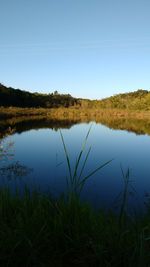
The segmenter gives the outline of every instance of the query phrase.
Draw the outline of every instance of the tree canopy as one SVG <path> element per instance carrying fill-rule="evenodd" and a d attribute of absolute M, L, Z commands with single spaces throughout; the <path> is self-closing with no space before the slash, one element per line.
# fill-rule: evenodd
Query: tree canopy
<path fill-rule="evenodd" d="M 2 84 L 0 84 L 0 106 L 7 106 L 26 107 L 43 107 L 48 108 L 64 106 L 65 107 L 73 106 L 77 104 L 77 99 L 68 94 L 60 94 L 56 91 L 53 93 L 48 94 L 32 93 L 18 89 L 15 89 L 11 87 L 7 87 Z"/>

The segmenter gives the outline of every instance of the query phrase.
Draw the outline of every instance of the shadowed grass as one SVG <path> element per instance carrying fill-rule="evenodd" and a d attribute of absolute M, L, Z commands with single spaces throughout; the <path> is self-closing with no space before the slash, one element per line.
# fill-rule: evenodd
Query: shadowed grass
<path fill-rule="evenodd" d="M 115 267 L 122 266 L 126 267 L 129 266 L 146 267 L 150 261 L 150 255 L 149 251 L 150 245 L 149 241 L 150 225 L 150 213 L 144 216 L 139 218 L 138 217 L 130 219 L 126 215 L 126 223 L 122 224 L 122 228 L 119 227 L 119 223 L 118 216 L 111 212 L 95 211 L 87 204 L 81 203 L 75 195 L 73 201 L 67 201 L 63 198 L 54 200 L 49 196 L 34 192 L 31 194 L 29 190 L 25 189 L 24 194 L 21 198 L 17 192 L 13 196 L 8 189 L 0 190 L 0 266 L 83 266 L 110 266 Z"/>

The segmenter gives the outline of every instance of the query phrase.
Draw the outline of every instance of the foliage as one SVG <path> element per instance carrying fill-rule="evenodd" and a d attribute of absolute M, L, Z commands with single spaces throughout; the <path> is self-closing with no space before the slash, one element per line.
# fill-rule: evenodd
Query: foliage
<path fill-rule="evenodd" d="M 73 98 L 71 95 L 67 94 L 59 94 L 56 90 L 53 95 L 53 93 L 48 94 L 32 93 L 9 87 L 3 86 L 5 85 L 0 84 L 0 106 L 4 106 L 29 107 L 43 107 L 47 108 L 58 107 L 62 106 L 67 107 L 77 104 L 77 99 Z"/>
<path fill-rule="evenodd" d="M 146 90 L 142 90 L 140 89 L 136 91 L 124 94 L 119 94 L 99 101 L 99 106 L 102 108 L 116 108 L 120 109 L 139 110 L 150 110 L 150 92 Z"/>
<path fill-rule="evenodd" d="M 23 107 L 23 108 L 27 107 L 40 108 L 38 107 L 51 108 L 66 107 L 66 108 L 70 107 L 74 107 L 78 109 L 95 109 L 93 108 L 102 109 L 116 109 L 139 110 L 150 110 L 150 91 L 140 89 L 134 92 L 127 93 L 115 95 L 101 100 L 78 99 L 73 97 L 69 94 L 59 94 L 58 91 L 54 91 L 54 93 L 44 94 L 36 93 L 32 93 L 18 89 L 13 88 L 4 86 L 5 85 L 0 84 L 0 106 L 8 107 L 12 106 L 17 107 Z"/>

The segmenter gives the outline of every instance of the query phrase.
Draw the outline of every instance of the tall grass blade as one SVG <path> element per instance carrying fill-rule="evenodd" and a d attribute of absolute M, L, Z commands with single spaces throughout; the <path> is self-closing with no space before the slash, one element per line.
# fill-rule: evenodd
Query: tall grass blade
<path fill-rule="evenodd" d="M 83 153 L 85 149 L 85 148 L 88 138 L 89 135 L 92 127 L 92 125 L 91 125 L 88 131 L 83 144 L 80 152 L 75 166 L 74 175 L 73 174 L 74 180 L 76 178 L 77 174 L 78 167 Z"/>
<path fill-rule="evenodd" d="M 69 194 L 74 194 L 79 196 L 81 192 L 86 181 L 93 175 L 98 171 L 110 163 L 113 160 L 110 160 L 101 165 L 97 168 L 91 172 L 86 176 L 82 178 L 82 175 L 88 159 L 91 150 L 91 146 L 88 150 L 82 165 L 81 168 L 80 174 L 78 176 L 78 171 L 82 156 L 85 150 L 85 148 L 91 129 L 92 125 L 91 125 L 87 133 L 84 141 L 80 152 L 76 161 L 73 174 L 72 173 L 69 155 L 67 150 L 63 135 L 60 129 L 60 132 L 61 138 L 63 145 L 67 162 L 67 164 L 69 172 L 69 179 L 67 176 L 67 185 L 69 190 Z"/>
<path fill-rule="evenodd" d="M 120 210 L 119 221 L 119 225 L 122 226 L 123 216 L 124 218 L 127 203 L 128 195 L 128 190 L 130 179 L 130 170 L 128 167 L 126 174 L 124 172 L 122 166 L 121 167 L 120 165 L 122 174 L 124 181 L 124 186 L 123 195 L 122 202 Z"/>
<path fill-rule="evenodd" d="M 112 159 L 108 161 L 103 164 L 94 170 L 82 179 L 82 180 L 79 184 L 79 185 L 81 189 L 80 191 L 81 191 L 86 181 L 97 172 L 101 169 L 107 165 L 111 162 L 112 162 L 113 159 Z"/>
<path fill-rule="evenodd" d="M 72 181 L 72 174 L 71 167 L 70 163 L 69 156 L 65 143 L 61 130 L 60 129 L 60 133 L 63 145 L 65 153 L 66 159 L 67 159 L 67 163 L 69 171 L 69 173 L 71 181 Z"/>
<path fill-rule="evenodd" d="M 91 146 L 88 151 L 85 159 L 83 163 L 83 165 L 81 169 L 81 170 L 78 181 L 79 182 L 82 176 L 86 163 L 89 157 L 90 152 L 91 150 Z"/>

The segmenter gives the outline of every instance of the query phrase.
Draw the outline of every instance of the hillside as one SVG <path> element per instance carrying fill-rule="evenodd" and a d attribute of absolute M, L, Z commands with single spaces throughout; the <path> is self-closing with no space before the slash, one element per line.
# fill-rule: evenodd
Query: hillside
<path fill-rule="evenodd" d="M 67 94 L 59 94 L 56 90 L 54 93 L 48 94 L 32 93 L 18 89 L 15 89 L 11 87 L 7 87 L 1 84 L 0 85 L 0 106 L 4 106 L 6 107 L 10 106 L 23 107 L 41 107 L 48 108 L 59 107 L 61 106 L 66 107 L 73 106 L 77 104 L 77 99 L 73 98 L 71 95 Z"/>
<path fill-rule="evenodd" d="M 150 91 L 140 89 L 134 92 L 118 94 L 101 100 L 92 100 L 80 99 L 80 106 L 84 108 L 89 108 L 108 109 L 114 109 L 133 110 L 142 110 L 147 111 L 145 110 L 150 110 Z"/>
<path fill-rule="evenodd" d="M 136 110 L 150 110 L 150 91 L 140 89 L 134 92 L 119 94 L 100 100 L 78 99 L 73 97 L 69 94 L 59 94 L 56 90 L 54 93 L 46 94 L 36 93 L 32 93 L 18 89 L 15 89 L 11 87 L 7 87 L 1 84 L 0 85 L 0 106 L 9 107 L 9 106 L 22 107 L 32 107 L 39 108 L 37 107 L 50 108 L 66 107 L 87 108 L 115 109 Z"/>
<path fill-rule="evenodd" d="M 120 109 L 139 110 L 150 110 L 150 92 L 146 90 L 142 90 L 140 89 L 136 91 L 128 93 L 120 94 L 109 97 L 99 101 L 96 101 L 98 106 L 102 108 L 113 108 Z"/>

